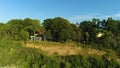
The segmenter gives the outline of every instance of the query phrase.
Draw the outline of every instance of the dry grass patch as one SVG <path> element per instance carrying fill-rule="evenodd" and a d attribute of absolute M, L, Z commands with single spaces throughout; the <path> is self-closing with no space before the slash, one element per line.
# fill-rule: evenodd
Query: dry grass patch
<path fill-rule="evenodd" d="M 72 44 L 68 43 L 64 44 L 60 43 L 52 44 L 50 42 L 50 45 L 48 41 L 46 46 L 44 43 L 44 45 L 40 44 L 35 44 L 29 43 L 31 44 L 27 43 L 26 46 L 26 47 L 35 48 L 41 50 L 44 54 L 49 56 L 54 55 L 59 55 L 63 56 L 70 55 L 97 55 L 101 56 L 107 53 L 104 51 L 102 51 L 94 49 L 87 48 L 83 48 L 79 46 L 75 46 L 75 44 L 71 43 Z"/>
<path fill-rule="evenodd" d="M 90 47 L 88 50 L 88 54 L 92 55 L 90 54 L 102 55 L 107 54 L 105 53 L 107 52 L 94 49 L 90 49 Z"/>

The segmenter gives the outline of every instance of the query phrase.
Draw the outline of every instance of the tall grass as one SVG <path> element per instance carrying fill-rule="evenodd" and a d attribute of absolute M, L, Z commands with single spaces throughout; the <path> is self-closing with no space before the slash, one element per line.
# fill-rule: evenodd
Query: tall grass
<path fill-rule="evenodd" d="M 8 38 L 1 38 L 0 41 L 0 67 L 4 67 L 8 66 L 13 67 L 28 68 L 30 68 L 31 63 L 34 61 L 35 61 L 35 57 L 38 55 L 39 57 L 39 53 L 34 49 L 27 48 L 23 47 L 21 42 L 17 41 L 13 41 Z"/>
<path fill-rule="evenodd" d="M 9 67 L 14 68 L 56 68 L 55 66 L 59 67 L 59 62 L 56 61 L 58 60 L 54 60 L 49 57 L 47 57 L 43 55 L 35 49 L 33 48 L 28 48 L 24 47 L 22 43 L 18 41 L 14 41 L 9 39 L 10 38 L 1 38 L 0 41 L 0 68 L 6 67 L 7 68 L 11 68 Z"/>
<path fill-rule="evenodd" d="M 5 68 L 3 67 L 8 68 L 120 68 L 120 64 L 116 63 L 118 62 L 114 60 L 109 60 L 105 57 L 104 56 L 99 58 L 95 57 L 91 57 L 89 56 L 85 57 L 81 55 L 64 56 L 58 56 L 60 55 L 53 57 L 49 57 L 44 55 L 39 52 L 34 48 L 28 48 L 24 47 L 22 43 L 18 41 L 14 41 L 9 39 L 10 38 L 0 38 L 0 68 Z M 52 42 L 51 44 L 53 44 Z"/>

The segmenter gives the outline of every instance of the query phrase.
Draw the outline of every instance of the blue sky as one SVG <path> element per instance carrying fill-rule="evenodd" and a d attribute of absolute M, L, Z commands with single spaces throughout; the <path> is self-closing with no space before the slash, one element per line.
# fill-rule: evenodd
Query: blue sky
<path fill-rule="evenodd" d="M 62 17 L 67 19 L 71 22 L 73 23 L 78 22 L 80 22 L 84 20 L 91 20 L 92 18 L 107 19 L 109 17 L 113 17 L 113 19 L 117 19 L 120 20 L 120 10 L 119 6 L 120 4 L 120 0 L 0 0 L 0 22 L 6 23 L 8 21 L 12 19 L 20 19 L 29 18 L 27 17 L 34 19 L 39 19 L 41 22 L 47 18 Z"/>

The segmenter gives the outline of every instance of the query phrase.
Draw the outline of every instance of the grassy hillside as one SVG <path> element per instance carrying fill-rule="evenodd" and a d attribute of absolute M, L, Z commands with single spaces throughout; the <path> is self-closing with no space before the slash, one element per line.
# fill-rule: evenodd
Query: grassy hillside
<path fill-rule="evenodd" d="M 4 67 L 8 68 L 12 67 L 10 68 L 98 68 L 96 67 L 103 68 L 116 68 L 120 67 L 119 59 L 115 52 L 111 50 L 99 50 L 88 47 L 82 47 L 82 43 L 81 46 L 77 46 L 76 44 L 71 42 L 72 43 L 65 43 L 47 42 L 27 42 L 26 44 L 21 41 L 11 41 L 8 39 L 0 39 L 0 68 Z"/>

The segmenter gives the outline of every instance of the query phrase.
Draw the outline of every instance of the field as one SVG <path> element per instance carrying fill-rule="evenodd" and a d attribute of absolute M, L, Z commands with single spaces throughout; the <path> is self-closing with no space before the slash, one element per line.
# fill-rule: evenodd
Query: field
<path fill-rule="evenodd" d="M 111 50 L 100 50 L 89 47 L 83 47 L 82 45 L 84 44 L 80 44 L 81 46 L 77 46 L 75 42 L 60 43 L 58 42 L 46 42 L 48 41 L 43 42 L 39 41 L 33 42 L 29 41 L 25 43 L 24 43 L 21 41 L 13 41 L 15 42 L 4 40 L 0 40 L 0 43 L 4 43 L 1 45 L 0 52 L 0 68 L 64 68 L 71 68 L 76 67 L 80 68 L 84 67 L 88 68 L 93 67 L 105 68 L 103 67 L 108 66 L 111 68 L 114 67 L 119 67 L 120 63 L 120 61 L 115 52 Z M 96 65 L 93 64 L 95 63 Z M 107 63 L 109 64 L 106 64 Z"/>

